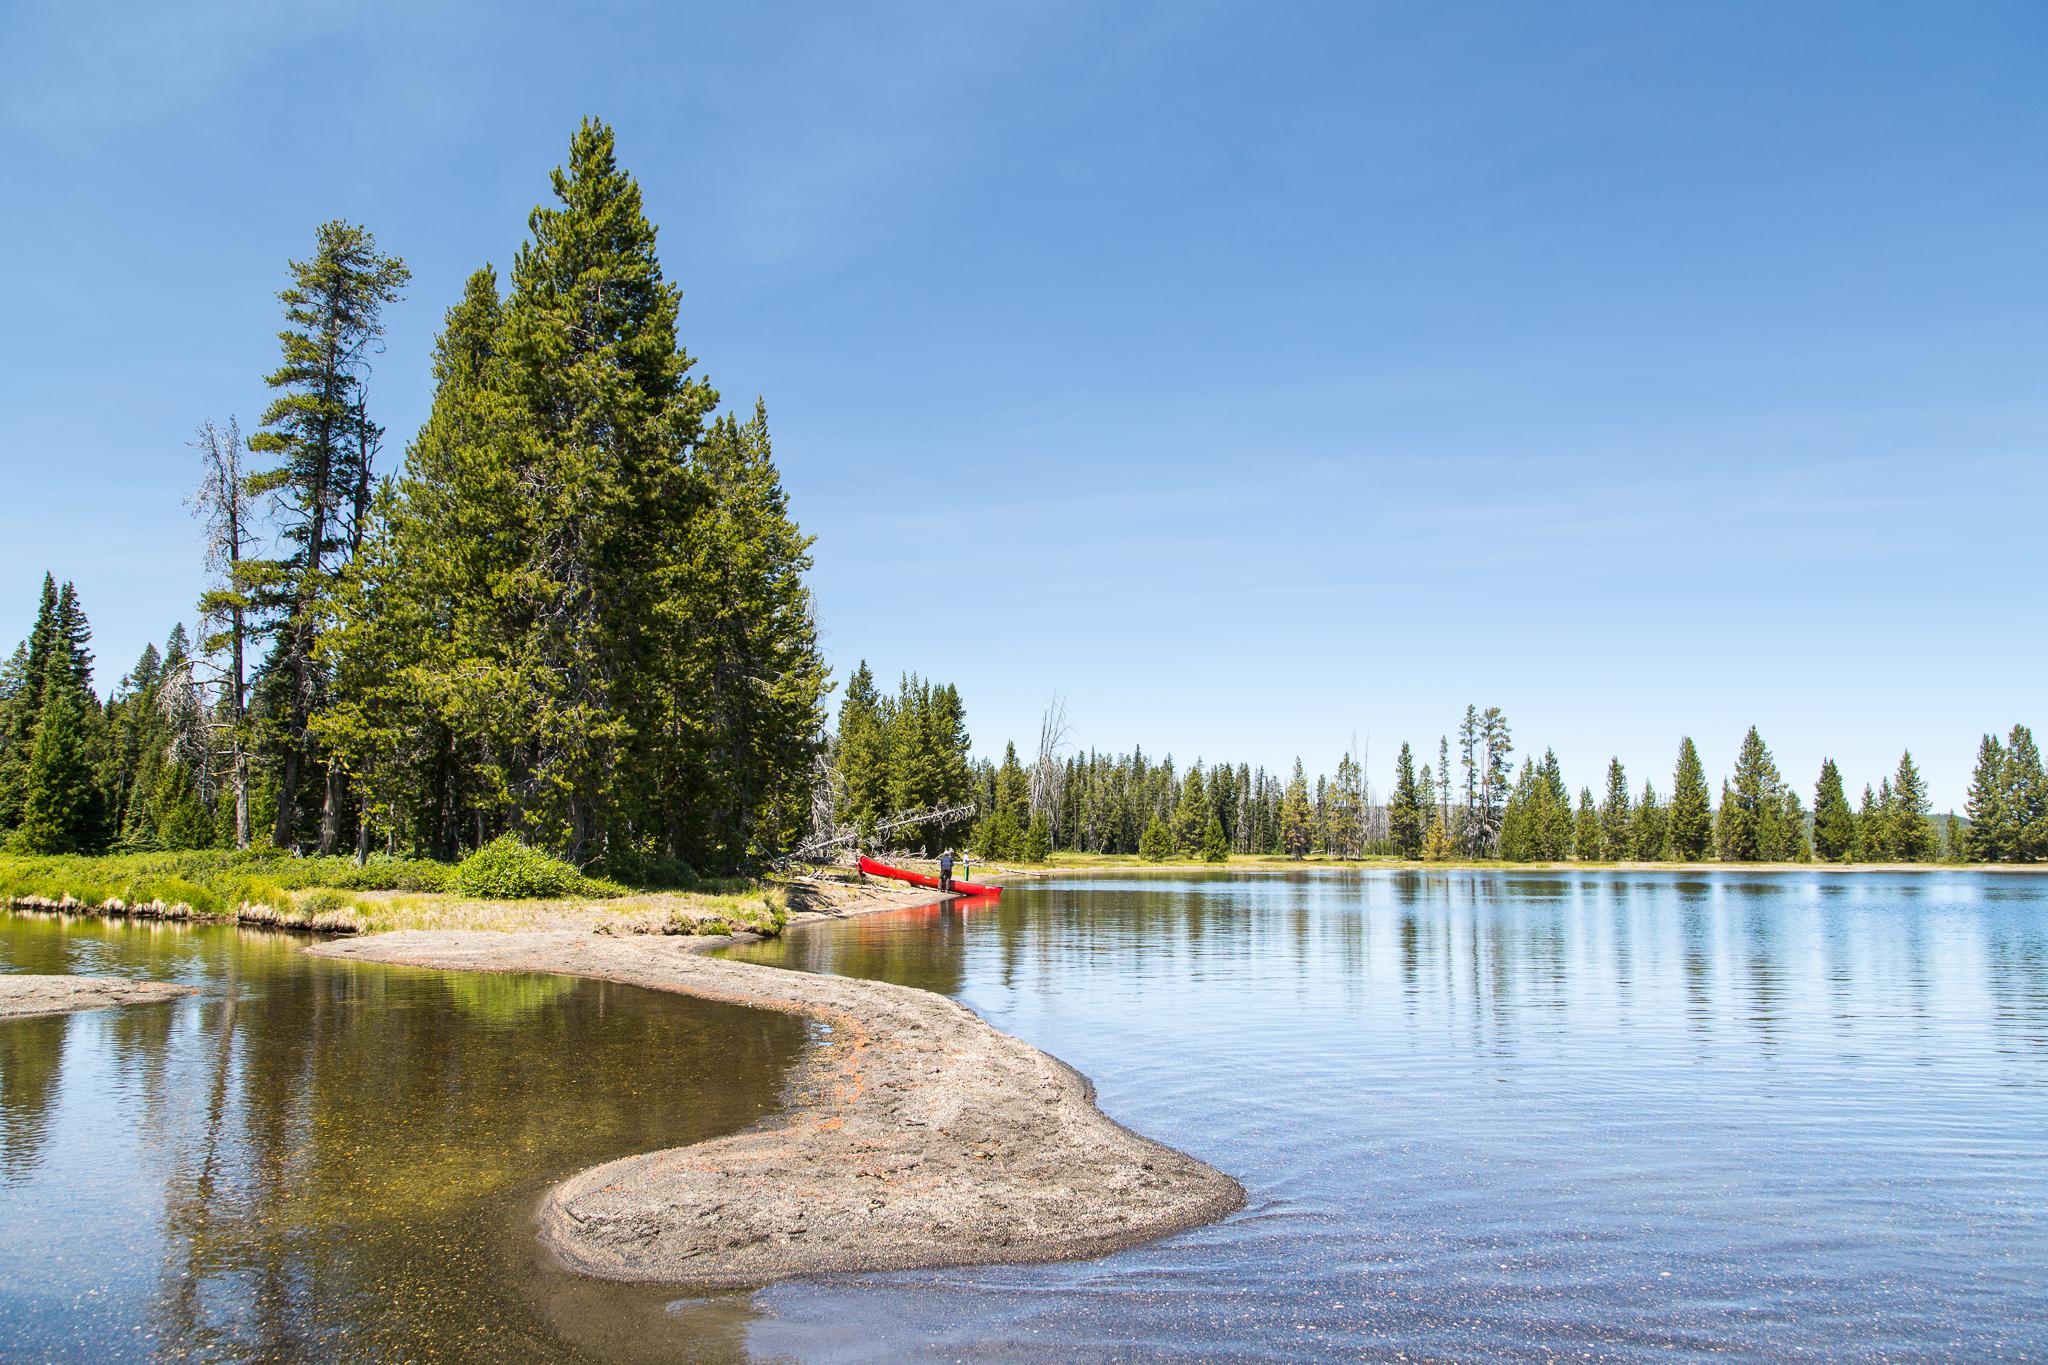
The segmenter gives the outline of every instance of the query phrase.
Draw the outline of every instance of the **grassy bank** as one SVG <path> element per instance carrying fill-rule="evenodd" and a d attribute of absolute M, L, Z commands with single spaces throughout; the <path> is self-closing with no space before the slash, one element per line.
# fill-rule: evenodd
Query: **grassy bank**
<path fill-rule="evenodd" d="M 790 905 L 784 887 L 748 879 L 692 879 L 688 884 L 637 888 L 591 878 L 524 853 L 484 867 L 375 856 L 360 866 L 346 857 L 296 857 L 264 849 L 241 852 L 208 850 L 95 856 L 0 856 L 0 903 L 23 908 L 71 910 L 187 920 L 226 920 L 341 933 L 408 929 L 575 929 L 615 933 L 780 933 Z"/>

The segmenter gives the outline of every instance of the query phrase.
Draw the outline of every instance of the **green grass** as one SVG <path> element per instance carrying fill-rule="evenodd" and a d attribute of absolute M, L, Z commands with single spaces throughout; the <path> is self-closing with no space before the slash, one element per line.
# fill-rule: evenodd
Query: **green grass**
<path fill-rule="evenodd" d="M 698 878 L 671 866 L 654 870 L 663 886 L 640 890 L 519 859 L 511 874 L 487 864 L 468 880 L 475 894 L 463 894 L 456 865 L 375 855 L 360 867 L 348 857 L 294 857 L 269 850 L 206 850 L 85 856 L 0 855 L 0 900 L 100 908 L 115 900 L 126 906 L 161 904 L 175 918 L 225 919 L 345 932 L 413 928 L 566 929 L 616 933 L 718 934 L 744 930 L 774 936 L 787 923 L 788 901 L 781 889 L 749 878 Z"/>

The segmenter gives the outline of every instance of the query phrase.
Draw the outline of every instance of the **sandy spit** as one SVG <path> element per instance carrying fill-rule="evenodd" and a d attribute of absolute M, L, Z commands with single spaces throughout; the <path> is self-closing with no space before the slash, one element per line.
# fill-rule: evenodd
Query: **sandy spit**
<path fill-rule="evenodd" d="M 162 982 L 106 977 L 18 974 L 0 974 L 0 1018 L 90 1010 L 122 1005 L 159 1002 L 197 993 L 196 987 Z"/>
<path fill-rule="evenodd" d="M 464 970 L 533 971 L 586 976 L 803 1015 L 831 1030 L 794 1079 L 785 1113 L 748 1131 L 696 1145 L 623 1158 L 574 1175 L 547 1193 L 538 1212 L 541 1239 L 572 1269 L 603 1279 L 742 1289 L 809 1274 L 1088 1258 L 1210 1222 L 1244 1205 L 1238 1182 L 1196 1159 L 1128 1131 L 1095 1108 L 1091 1083 L 1067 1065 L 1004 1034 L 944 996 L 895 985 L 705 958 L 698 951 L 730 940 L 602 937 L 588 934 L 405 931 L 317 945 L 306 950 L 327 957 Z"/>

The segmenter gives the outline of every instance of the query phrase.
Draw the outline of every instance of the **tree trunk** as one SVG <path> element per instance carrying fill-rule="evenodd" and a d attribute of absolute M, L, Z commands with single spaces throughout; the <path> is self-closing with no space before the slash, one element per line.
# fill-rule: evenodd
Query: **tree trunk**
<path fill-rule="evenodd" d="M 338 841 L 342 799 L 342 774 L 338 763 L 330 758 L 327 762 L 319 841 L 319 852 L 323 857 L 333 854 Z"/>

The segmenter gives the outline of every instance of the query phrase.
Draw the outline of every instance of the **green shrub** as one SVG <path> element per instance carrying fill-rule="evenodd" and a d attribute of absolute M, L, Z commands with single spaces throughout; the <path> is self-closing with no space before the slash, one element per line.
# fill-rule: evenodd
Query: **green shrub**
<path fill-rule="evenodd" d="M 623 894 L 624 889 L 614 884 L 585 877 L 574 865 L 526 845 L 509 832 L 474 852 L 455 869 L 454 888 L 466 897 L 490 900 L 531 899 L 570 896 L 602 897 Z"/>
<path fill-rule="evenodd" d="M 291 908 L 307 916 L 319 915 L 353 908 L 353 904 L 347 897 L 337 890 L 321 888 L 300 895 L 293 900 Z"/>

